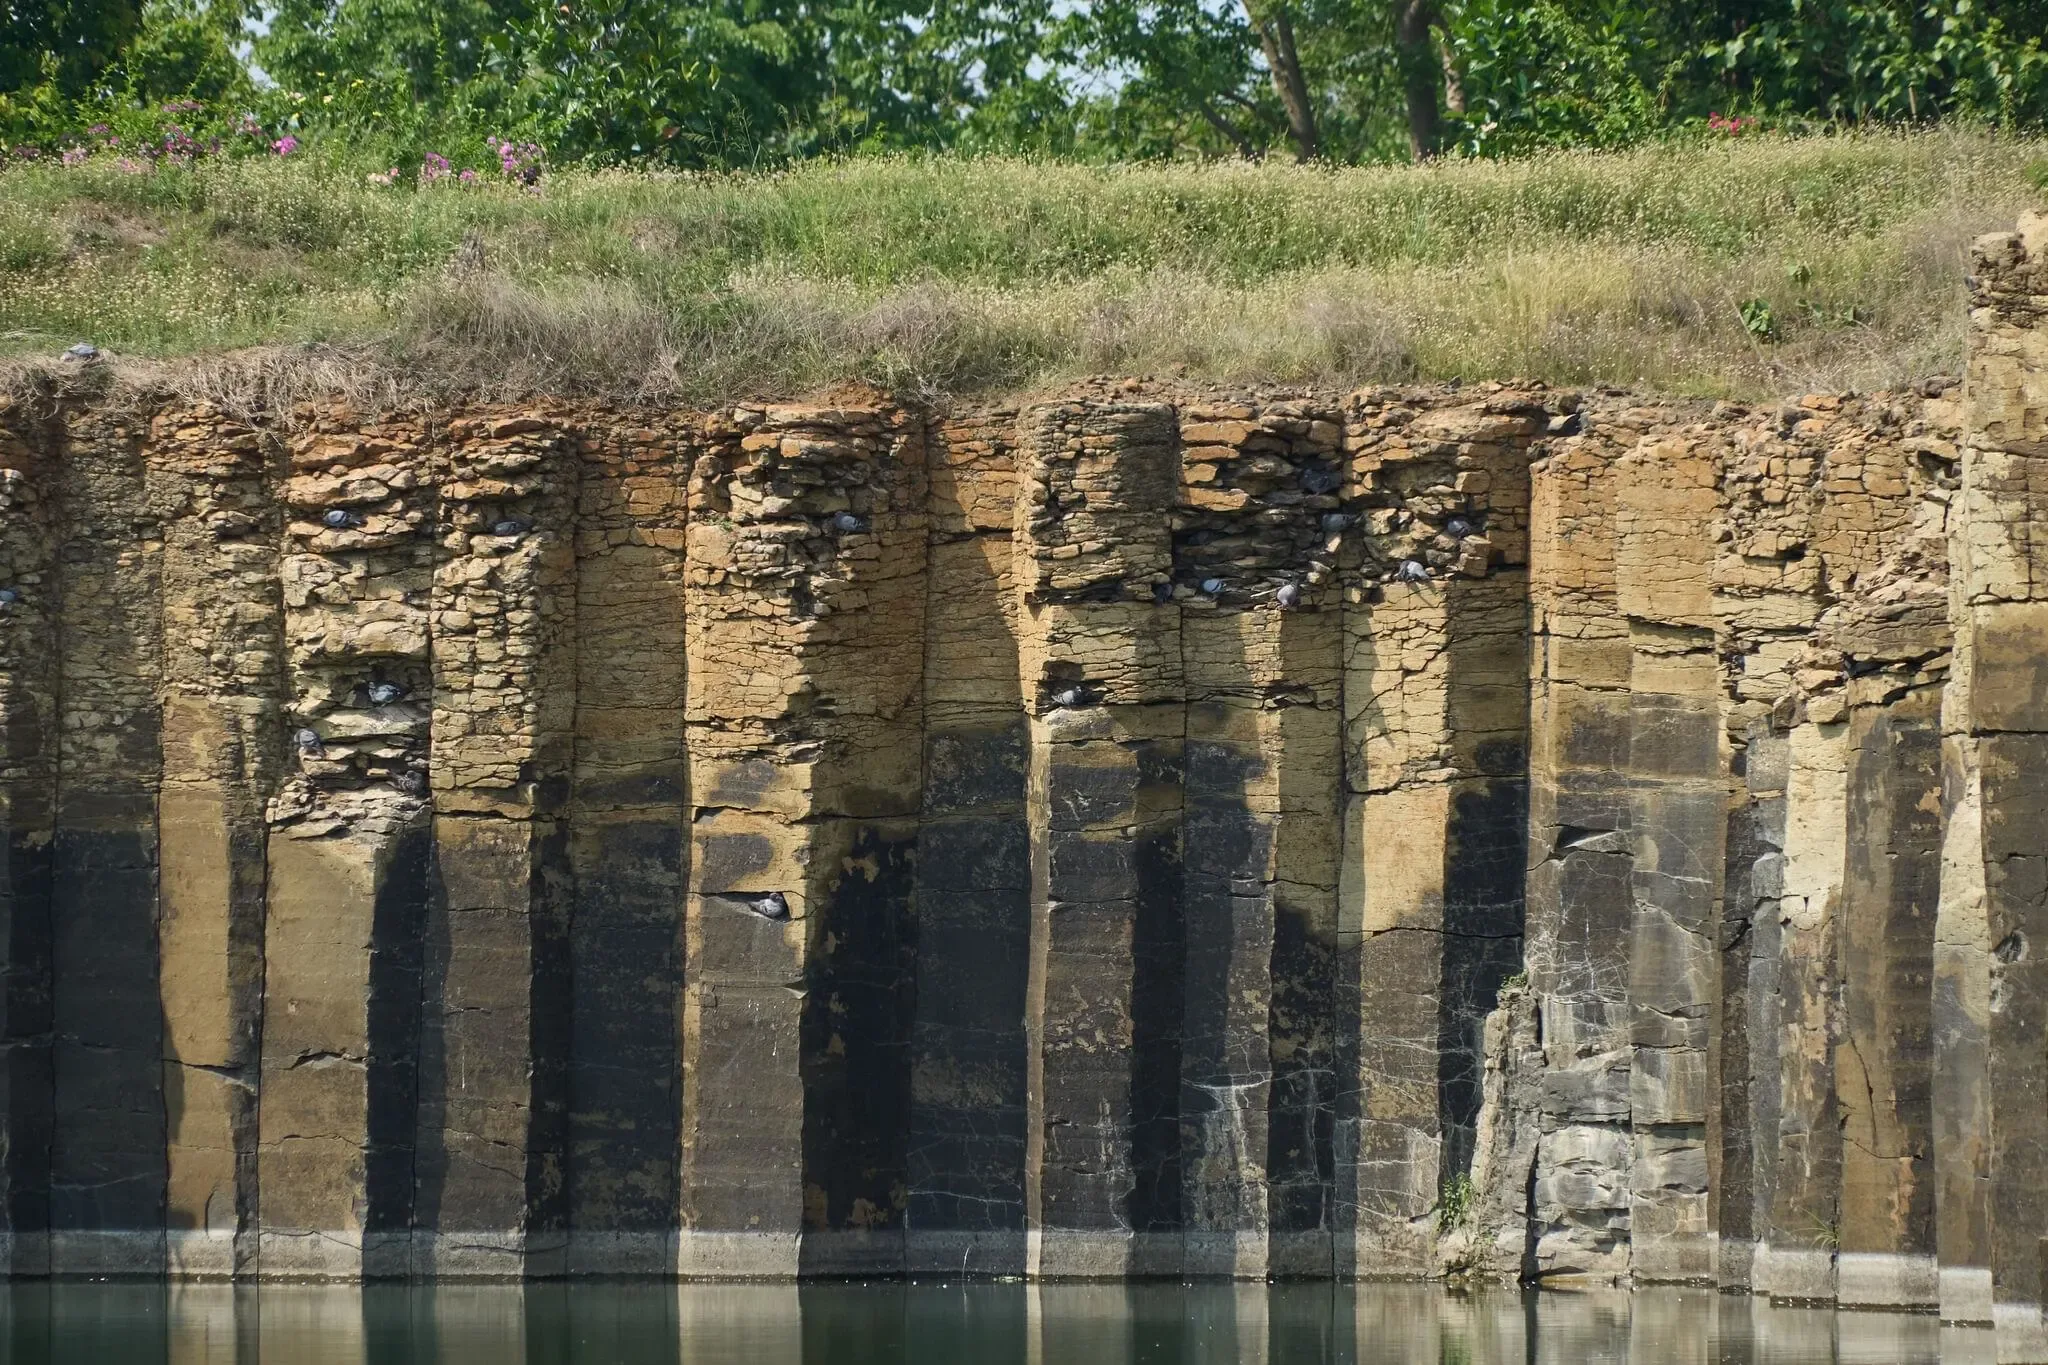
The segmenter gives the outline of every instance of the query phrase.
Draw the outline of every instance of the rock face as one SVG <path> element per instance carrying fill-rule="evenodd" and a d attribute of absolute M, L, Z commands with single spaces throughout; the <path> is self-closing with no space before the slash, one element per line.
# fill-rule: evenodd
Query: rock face
<path fill-rule="evenodd" d="M 1327 394 L 1108 381 L 1017 406 L 934 414 L 878 396 L 697 414 L 545 405 L 428 417 L 307 409 L 263 421 L 33 392 L 0 409 L 0 924 L 0 1253 L 13 1273 L 143 1271 L 230 1276 L 875 1273 L 1479 1276 L 1693 1282 L 1996 1322 L 2018 1359 L 2048 1355 L 2041 1248 L 2048 1217 L 2048 464 L 2048 227 L 1978 243 L 1969 378 L 1880 395 L 1813 394 L 1769 409 L 1496 386 Z"/>

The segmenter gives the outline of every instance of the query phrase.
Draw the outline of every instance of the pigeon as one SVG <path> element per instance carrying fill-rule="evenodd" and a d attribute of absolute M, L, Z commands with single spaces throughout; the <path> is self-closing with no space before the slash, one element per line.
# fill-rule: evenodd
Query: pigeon
<path fill-rule="evenodd" d="M 348 509 L 336 507 L 326 511 L 322 519 L 324 524 L 331 529 L 345 529 L 361 525 L 361 519 Z"/>
<path fill-rule="evenodd" d="M 100 356 L 99 347 L 89 342 L 80 341 L 67 348 L 63 354 L 64 359 L 83 362 L 95 360 Z"/>
<path fill-rule="evenodd" d="M 430 787 L 426 773 L 416 770 L 407 770 L 398 774 L 394 780 L 394 784 L 401 792 L 416 796 L 425 795 Z"/>
<path fill-rule="evenodd" d="M 1226 584 L 1219 578 L 1210 578 L 1203 581 L 1200 586 L 1203 593 L 1212 597 L 1220 595 L 1224 591 Z"/>
<path fill-rule="evenodd" d="M 1302 591 L 1299 585 L 1294 583 L 1288 583 L 1281 586 L 1276 593 L 1276 600 L 1279 606 L 1284 609 L 1292 609 L 1299 605 L 1302 597 Z"/>
<path fill-rule="evenodd" d="M 1461 517 L 1454 517 L 1447 522 L 1445 530 L 1452 536 L 1460 539 L 1473 535 L 1475 530 L 1471 522 Z"/>
<path fill-rule="evenodd" d="M 529 525 L 525 520 L 518 518 L 509 518 L 496 522 L 492 527 L 492 534 L 501 537 L 511 537 L 519 535 L 529 529 Z"/>
<path fill-rule="evenodd" d="M 20 594 L 15 588 L 0 588 L 0 607 L 11 606 L 19 602 Z"/>
<path fill-rule="evenodd" d="M 1173 585 L 1169 582 L 1154 583 L 1152 590 L 1153 599 L 1156 603 L 1165 604 L 1171 601 L 1173 597 Z"/>
<path fill-rule="evenodd" d="M 1321 525 L 1323 532 L 1327 535 L 1335 535 L 1344 531 L 1350 524 L 1351 518 L 1344 513 L 1336 512 L 1330 512 L 1323 515 L 1321 519 Z"/>
<path fill-rule="evenodd" d="M 866 530 L 866 524 L 863 519 L 848 511 L 840 511 L 832 519 L 832 527 L 841 534 L 854 534 Z"/>
<path fill-rule="evenodd" d="M 296 746 L 301 752 L 317 753 L 325 746 L 318 732 L 310 728 L 302 728 L 295 731 L 293 739 Z"/>
<path fill-rule="evenodd" d="M 1420 582 L 1429 580 L 1429 572 L 1422 562 L 1412 559 L 1402 561 L 1395 576 L 1399 581 L 1410 582 Z"/>
<path fill-rule="evenodd" d="M 1300 481 L 1303 488 L 1308 492 L 1315 495 L 1321 495 L 1334 492 L 1341 485 L 1341 476 L 1333 469 L 1323 466 L 1312 466 L 1303 473 Z"/>
<path fill-rule="evenodd" d="M 782 892 L 771 892 L 747 901 L 747 908 L 758 915 L 770 920 L 787 920 L 789 916 L 788 904 Z"/>
<path fill-rule="evenodd" d="M 1051 699 L 1056 706 L 1063 708 L 1071 708 L 1079 706 L 1083 700 L 1083 694 L 1080 689 L 1070 687 L 1053 694 Z"/>
<path fill-rule="evenodd" d="M 385 706 L 397 701 L 404 695 L 405 690 L 397 684 L 388 682 L 379 682 L 368 687 L 368 697 L 372 704 L 378 706 Z"/>

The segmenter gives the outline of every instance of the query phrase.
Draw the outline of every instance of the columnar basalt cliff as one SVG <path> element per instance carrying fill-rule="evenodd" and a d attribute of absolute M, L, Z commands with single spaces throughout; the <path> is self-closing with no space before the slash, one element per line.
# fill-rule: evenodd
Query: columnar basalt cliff
<path fill-rule="evenodd" d="M 936 1271 L 1043 1276 L 1429 1276 L 1695 1282 L 1996 1323 L 2010 1359 L 2047 1359 L 2042 1249 L 2048 1213 L 2048 473 L 2048 223 L 1977 244 L 1970 373 L 1885 395 L 1812 394 L 1769 408 L 1493 385 L 1340 394 L 1107 380 L 1010 406 L 933 412 L 873 394 L 700 413 L 550 404 L 430 415 L 305 409 L 252 419 L 47 385 L 0 408 L 0 809 L 8 836 L 0 880 L 0 1252 L 14 1275 L 140 1271 L 243 1277 L 664 1273 L 703 1277 Z"/>

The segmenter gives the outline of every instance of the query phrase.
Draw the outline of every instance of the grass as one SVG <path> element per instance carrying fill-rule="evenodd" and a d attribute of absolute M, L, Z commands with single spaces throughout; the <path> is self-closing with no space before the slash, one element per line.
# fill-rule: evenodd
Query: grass
<path fill-rule="evenodd" d="M 1792 140 L 1769 138 L 1419 168 L 1316 170 L 1274 165 L 1095 167 L 1010 161 L 850 161 L 755 177 L 563 172 L 533 194 L 509 186 L 376 188 L 356 169 L 309 158 L 129 174 L 108 163 L 0 171 L 0 357 L 47 360 L 75 339 L 96 341 L 132 369 L 230 389 L 255 383 L 507 396 L 540 391 L 690 402 L 799 393 L 854 379 L 932 395 L 1032 388 L 1084 372 L 1181 373 L 1200 378 L 1318 383 L 1506 376 L 1744 398 L 1818 387 L 1876 387 L 1960 364 L 1967 243 L 2037 205 L 2048 142 L 1953 129 Z"/>

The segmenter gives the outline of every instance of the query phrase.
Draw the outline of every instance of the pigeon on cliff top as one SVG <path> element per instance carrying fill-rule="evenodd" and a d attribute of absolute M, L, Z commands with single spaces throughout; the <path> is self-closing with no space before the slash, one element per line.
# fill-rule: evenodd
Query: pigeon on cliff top
<path fill-rule="evenodd" d="M 380 682 L 369 686 L 368 697 L 372 704 L 378 706 L 389 705 L 404 696 L 406 690 L 394 683 Z"/>
<path fill-rule="evenodd" d="M 1453 517 L 1447 523 L 1445 529 L 1451 536 L 1462 539 L 1475 534 L 1475 528 L 1470 521 L 1462 517 Z"/>
<path fill-rule="evenodd" d="M 1276 593 L 1276 601 L 1282 609 L 1292 609 L 1300 604 L 1302 597 L 1302 591 L 1300 585 L 1293 583 L 1288 583 L 1281 586 Z"/>
<path fill-rule="evenodd" d="M 785 920 L 789 918 L 788 904 L 782 892 L 772 892 L 749 900 L 746 905 L 750 911 L 770 920 Z"/>
<path fill-rule="evenodd" d="M 1200 586 L 1203 593 L 1212 597 L 1218 596 L 1224 591 L 1226 584 L 1219 578 L 1204 579 Z"/>
<path fill-rule="evenodd" d="M 429 788 L 429 780 L 424 772 L 409 769 L 398 774 L 393 782 L 397 789 L 409 795 L 422 796 L 426 794 Z"/>
<path fill-rule="evenodd" d="M 1054 705 L 1063 708 L 1071 708 L 1080 706 L 1084 700 L 1084 693 L 1078 688 L 1069 687 L 1053 694 L 1051 698 Z"/>
<path fill-rule="evenodd" d="M 302 753 L 317 753 L 324 748 L 323 742 L 318 732 L 310 728 L 302 728 L 295 731 L 293 737 L 294 744 Z"/>
<path fill-rule="evenodd" d="M 1339 512 L 1330 512 L 1323 515 L 1321 519 L 1321 525 L 1323 532 L 1327 535 L 1336 535 L 1345 530 L 1350 524 L 1352 519 L 1346 514 Z"/>
<path fill-rule="evenodd" d="M 514 537 L 530 529 L 530 523 L 524 519 L 514 517 L 497 521 L 492 527 L 492 535 L 500 537 Z"/>
<path fill-rule="evenodd" d="M 81 341 L 73 344 L 64 351 L 63 356 L 65 360 L 84 362 L 95 360 L 100 356 L 99 348 L 90 342 Z"/>
<path fill-rule="evenodd" d="M 361 518 L 346 508 L 329 508 L 324 514 L 322 520 L 325 526 L 331 529 L 346 529 L 362 525 Z"/>
<path fill-rule="evenodd" d="M 832 527 L 841 534 L 855 534 L 866 530 L 866 523 L 862 518 L 848 511 L 840 511 L 832 519 Z"/>
<path fill-rule="evenodd" d="M 1427 568 L 1419 560 L 1409 559 L 1401 562 L 1396 574 L 1397 580 L 1407 582 L 1418 582 L 1427 581 L 1430 576 Z"/>
<path fill-rule="evenodd" d="M 1335 491 L 1341 484 L 1341 477 L 1336 470 L 1325 466 L 1312 466 L 1303 473 L 1300 481 L 1303 488 L 1308 492 L 1315 495 L 1327 494 Z"/>

